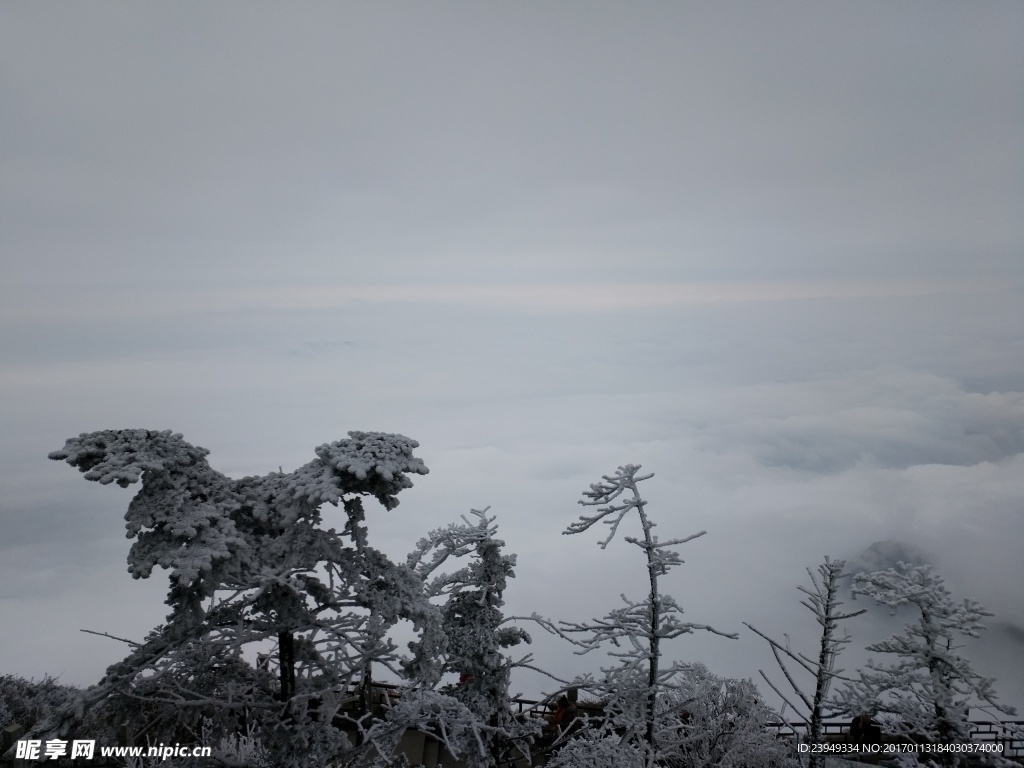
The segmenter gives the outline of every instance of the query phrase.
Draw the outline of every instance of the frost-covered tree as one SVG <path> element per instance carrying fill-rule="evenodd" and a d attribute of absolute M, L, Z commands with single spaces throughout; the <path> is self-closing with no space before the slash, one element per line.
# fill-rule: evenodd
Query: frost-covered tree
<path fill-rule="evenodd" d="M 592 514 L 583 514 L 562 533 L 569 535 L 582 533 L 599 523 L 609 525 L 609 533 L 598 543 L 603 550 L 612 541 L 625 518 L 633 512 L 639 520 L 642 537 L 626 536 L 625 540 L 643 551 L 649 586 L 647 597 L 639 602 L 622 595 L 624 606 L 611 611 L 603 618 L 581 623 L 561 622 L 557 625 L 537 618 L 544 627 L 574 642 L 583 654 L 612 645 L 610 655 L 619 661 L 618 665 L 602 670 L 602 677 L 578 680 L 579 687 L 595 693 L 604 703 L 604 715 L 598 728 L 588 734 L 602 741 L 611 734 L 619 734 L 623 744 L 640 755 L 641 765 L 655 766 L 664 754 L 658 735 L 666 712 L 659 706 L 665 695 L 678 688 L 678 677 L 687 667 L 677 662 L 665 664 L 663 642 L 701 630 L 736 639 L 737 635 L 720 632 L 711 626 L 683 621 L 683 610 L 672 597 L 661 591 L 660 580 L 673 567 L 683 562 L 679 554 L 671 548 L 705 535 L 705 531 L 680 539 L 660 541 L 653 531 L 655 524 L 649 517 L 637 486 L 654 475 L 639 475 L 640 465 L 624 465 L 585 491 L 581 505 L 599 508 Z"/>
<path fill-rule="evenodd" d="M 773 730 L 767 726 L 777 717 L 763 702 L 756 687 L 751 681 L 725 678 L 714 675 L 702 664 L 681 665 L 672 685 L 659 692 L 656 725 L 657 754 L 652 757 L 642 742 L 629 739 L 629 719 L 606 711 L 603 716 L 592 717 L 576 735 L 571 737 L 549 764 L 558 768 L 619 768 L 624 765 L 638 768 L 653 765 L 677 768 L 795 768 L 796 763 L 787 744 L 776 739 Z M 605 727 L 608 722 L 615 722 L 615 727 Z"/>
<path fill-rule="evenodd" d="M 471 510 L 475 523 L 463 515 L 463 523 L 435 530 L 419 542 L 406 563 L 423 579 L 428 579 L 427 594 L 434 599 L 442 599 L 443 626 L 447 641 L 444 671 L 459 675 L 459 683 L 445 690 L 478 720 L 475 742 L 465 754 L 466 764 L 474 768 L 495 765 L 517 745 L 520 752 L 526 751 L 535 729 L 517 721 L 511 715 L 509 688 L 511 671 L 515 664 L 502 650 L 532 640 L 520 627 L 509 626 L 501 610 L 508 579 L 514 578 L 515 554 L 503 554 L 504 541 L 497 538 L 496 518 L 485 510 Z M 470 557 L 470 563 L 453 572 L 434 575 L 443 563 L 454 557 Z M 464 723 L 463 730 L 473 730 Z"/>
<path fill-rule="evenodd" d="M 973 599 L 955 600 L 930 565 L 914 566 L 901 562 L 893 569 L 857 575 L 853 593 L 866 595 L 895 613 L 903 607 L 911 608 L 915 617 L 902 631 L 868 647 L 868 651 L 895 656 L 896 662 L 883 664 L 870 660 L 858 676 L 837 692 L 836 705 L 847 714 L 882 713 L 882 730 L 907 738 L 924 739 L 936 744 L 950 744 L 970 741 L 969 711 L 973 708 L 992 717 L 1015 714 L 1013 709 L 997 703 L 992 680 L 976 673 L 967 659 L 959 654 L 958 640 L 964 637 L 978 637 L 984 628 L 981 620 L 992 615 Z M 958 765 L 961 757 L 957 752 L 941 756 L 947 764 Z"/>
<path fill-rule="evenodd" d="M 351 431 L 348 438 L 316 448 L 316 459 L 292 472 L 232 480 L 207 464 L 208 450 L 188 444 L 179 433 L 134 429 L 84 433 L 49 455 L 81 470 L 87 480 L 124 487 L 142 482 L 126 513 L 128 537 L 135 539 L 127 559 L 133 578 L 148 578 L 156 565 L 169 570 L 168 620 L 80 697 L 77 708 L 45 723 L 41 733 L 64 735 L 89 707 L 115 694 L 132 697 L 142 678 L 156 676 L 179 681 L 162 692 L 183 707 L 211 707 L 225 702 L 183 685 L 192 658 L 204 648 L 245 663 L 242 652 L 272 645 L 277 669 L 276 713 L 262 696 L 250 695 L 250 703 L 272 720 L 287 761 L 316 761 L 314 742 L 328 743 L 323 756 L 346 746 L 343 734 L 332 732 L 331 720 L 345 701 L 342 693 L 368 674 L 374 662 L 423 680 L 435 680 L 440 672 L 436 660 L 444 646 L 439 612 L 425 599 L 420 578 L 407 566 L 394 563 L 367 543 L 362 499 L 370 495 L 389 511 L 398 505 L 397 493 L 413 485 L 408 475 L 427 473 L 426 465 L 412 454 L 418 443 L 401 435 Z M 421 633 L 417 656 L 401 660 L 385 632 L 400 619 L 410 620 Z M 341 507 L 346 518 L 342 532 L 322 527 L 324 504 Z"/>
<path fill-rule="evenodd" d="M 866 609 L 845 613 L 840 610 L 843 603 L 839 598 L 840 584 L 845 566 L 845 560 L 831 560 L 827 555 L 817 569 L 817 575 L 808 568 L 807 572 L 811 582 L 811 588 L 800 585 L 796 588 L 806 596 L 800 603 L 813 613 L 821 632 L 816 659 L 792 650 L 788 634 L 783 635 L 785 643 L 778 642 L 745 621 L 746 626 L 769 643 L 775 658 L 793 693 L 786 695 L 762 670 L 760 674 L 776 694 L 802 718 L 807 728 L 807 740 L 813 744 L 822 742 L 822 725 L 827 713 L 826 705 L 831 685 L 835 680 L 844 680 L 841 669 L 836 669 L 836 662 L 842 650 L 850 641 L 849 633 L 838 634 L 839 622 L 864 614 Z M 814 689 L 809 695 L 798 682 L 784 660 L 784 656 L 813 677 Z M 809 754 L 808 768 L 817 768 L 822 762 L 821 754 Z M 793 703 L 792 694 L 799 700 L 799 704 Z"/>
<path fill-rule="evenodd" d="M 709 768 L 713 766 L 735 768 L 788 768 L 794 765 L 789 746 L 778 740 L 767 726 L 777 715 L 763 702 L 753 681 L 724 678 L 714 675 L 703 664 L 690 664 L 680 676 L 678 685 L 664 696 L 660 706 L 666 711 L 659 737 L 663 754 L 668 757 L 666 763 L 679 768 Z"/>

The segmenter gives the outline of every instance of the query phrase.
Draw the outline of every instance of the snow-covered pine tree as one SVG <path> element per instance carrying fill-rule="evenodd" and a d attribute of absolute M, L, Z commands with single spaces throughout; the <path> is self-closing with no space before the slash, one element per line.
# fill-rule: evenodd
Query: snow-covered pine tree
<path fill-rule="evenodd" d="M 509 626 L 501 610 L 508 579 L 515 577 L 516 554 L 502 554 L 505 542 L 497 538 L 496 517 L 487 515 L 488 509 L 470 511 L 476 522 L 463 515 L 463 523 L 435 530 L 419 542 L 407 562 L 427 584 L 428 597 L 442 599 L 443 626 L 447 640 L 447 653 L 443 671 L 459 675 L 459 683 L 445 690 L 477 718 L 475 744 L 470 744 L 465 755 L 466 764 L 472 768 L 492 767 L 514 752 L 529 754 L 529 743 L 536 729 L 512 718 L 509 691 L 511 670 L 516 664 L 502 652 L 522 642 L 531 643 L 530 636 L 519 627 Z M 450 557 L 471 557 L 467 565 L 451 573 L 433 575 Z"/>
<path fill-rule="evenodd" d="M 397 493 L 412 486 L 409 474 L 426 474 L 426 465 L 412 454 L 418 443 L 401 435 L 351 431 L 348 438 L 316 448 L 316 459 L 296 470 L 234 480 L 209 467 L 206 450 L 192 445 L 173 432 L 136 429 L 84 433 L 49 455 L 81 470 L 87 480 L 126 487 L 141 480 L 142 488 L 131 501 L 126 515 L 128 536 L 135 539 L 128 560 L 133 578 L 147 578 L 157 565 L 170 570 L 169 615 L 166 622 L 81 696 L 77 706 L 35 729 L 44 737 L 65 735 L 86 709 L 116 692 L 129 693 L 141 674 L 177 670 L 204 643 L 240 660 L 245 649 L 276 644 L 280 704 L 270 713 L 265 701 L 252 701 L 252 709 L 268 718 L 268 727 L 285 751 L 275 757 L 279 765 L 313 762 L 345 748 L 345 738 L 330 726 L 348 688 L 376 662 L 432 682 L 440 673 L 436 660 L 444 648 L 439 611 L 425 599 L 420 578 L 407 566 L 396 564 L 367 544 L 362 497 L 373 496 L 388 510 L 398 506 Z M 400 619 L 410 620 L 422 633 L 418 657 L 402 661 L 383 631 Z M 217 705 L 209 696 L 175 687 L 169 693 L 180 707 Z M 341 506 L 346 515 L 343 532 L 322 528 L 322 505 Z"/>
<path fill-rule="evenodd" d="M 847 714 L 882 713 L 882 730 L 902 737 L 944 745 L 970 741 L 969 713 L 973 708 L 996 720 L 998 714 L 1013 715 L 1015 710 L 998 703 L 993 687 L 994 680 L 977 674 L 967 659 L 958 653 L 963 646 L 956 643 L 962 637 L 978 637 L 984 628 L 981 620 L 993 615 L 972 599 L 955 600 L 930 565 L 914 566 L 901 562 L 893 569 L 855 576 L 854 594 L 867 595 L 894 614 L 905 605 L 914 612 L 915 618 L 900 632 L 867 648 L 871 652 L 889 654 L 897 658 L 893 664 L 880 664 L 871 659 L 861 673 L 838 691 L 835 701 L 836 708 Z M 942 765 L 961 765 L 961 753 L 952 752 L 932 756 Z"/>
<path fill-rule="evenodd" d="M 602 678 L 579 680 L 579 687 L 595 694 L 604 702 L 603 723 L 589 735 L 597 740 L 612 759 L 632 760 L 639 756 L 640 764 L 649 768 L 672 754 L 672 745 L 661 745 L 658 734 L 679 721 L 679 708 L 665 695 L 678 688 L 678 677 L 687 667 L 677 662 L 665 664 L 662 642 L 701 630 L 735 639 L 738 635 L 718 631 L 711 626 L 682 621 L 683 610 L 672 597 L 661 592 L 660 579 L 683 560 L 672 548 L 705 535 L 705 530 L 685 538 L 659 541 L 637 486 L 654 474 L 640 475 L 640 465 L 625 465 L 590 486 L 579 504 L 598 507 L 595 513 L 582 515 L 562 533 L 569 535 L 585 532 L 599 522 L 609 526 L 609 534 L 598 543 L 603 550 L 614 538 L 626 516 L 635 512 L 641 525 L 642 538 L 628 536 L 624 539 L 644 552 L 649 589 L 645 600 L 635 601 L 621 595 L 625 605 L 608 613 L 605 617 L 584 623 L 564 622 L 554 625 L 537 617 L 542 626 L 574 642 L 582 654 L 610 645 L 624 650 L 610 650 L 610 655 L 620 660 L 617 666 L 602 670 Z M 617 748 L 606 738 L 621 733 Z"/>
<path fill-rule="evenodd" d="M 839 622 L 861 615 L 866 609 L 845 613 L 839 609 L 844 603 L 839 599 L 840 583 L 845 566 L 845 560 L 832 560 L 825 555 L 824 562 L 817 567 L 817 575 L 807 567 L 812 589 L 801 585 L 796 588 L 807 597 L 800 603 L 813 613 L 821 632 L 816 659 L 792 650 L 788 634 L 784 634 L 785 642 L 781 644 L 745 621 L 746 626 L 767 641 L 784 676 L 801 705 L 796 704 L 761 670 L 760 674 L 772 689 L 806 723 L 808 743 L 816 744 L 822 742 L 822 724 L 826 715 L 826 703 L 832 682 L 836 680 L 844 680 L 841 669 L 835 667 L 840 651 L 851 641 L 848 632 L 837 634 Z M 810 695 L 799 685 L 782 657 L 786 657 L 814 678 L 814 691 Z M 817 768 L 823 761 L 820 753 L 809 753 L 808 768 Z"/>

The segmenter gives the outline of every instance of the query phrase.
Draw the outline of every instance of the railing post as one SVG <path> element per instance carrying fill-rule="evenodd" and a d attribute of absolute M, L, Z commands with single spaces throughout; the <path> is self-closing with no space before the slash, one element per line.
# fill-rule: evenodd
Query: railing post
<path fill-rule="evenodd" d="M 3 757 L 8 750 L 12 748 L 19 739 L 27 733 L 27 728 L 19 724 L 15 723 L 5 728 L 0 733 L 0 766 L 7 768 L 7 766 L 16 766 L 20 763 L 24 764 L 23 761 L 18 761 L 13 758 L 11 760 L 7 760 Z"/>

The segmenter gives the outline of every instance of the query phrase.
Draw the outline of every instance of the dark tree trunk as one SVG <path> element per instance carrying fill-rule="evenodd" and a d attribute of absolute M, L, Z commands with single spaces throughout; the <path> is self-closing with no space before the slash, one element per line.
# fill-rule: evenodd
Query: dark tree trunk
<path fill-rule="evenodd" d="M 289 630 L 283 630 L 278 633 L 279 645 L 280 693 L 282 701 L 289 701 L 295 693 L 295 659 L 294 636 Z"/>

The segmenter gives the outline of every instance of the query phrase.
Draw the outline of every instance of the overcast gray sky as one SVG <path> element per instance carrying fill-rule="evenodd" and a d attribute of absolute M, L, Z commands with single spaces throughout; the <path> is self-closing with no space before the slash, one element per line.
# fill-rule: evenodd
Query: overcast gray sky
<path fill-rule="evenodd" d="M 170 428 L 212 451 L 211 465 L 234 476 L 294 468 L 312 458 L 314 447 L 355 429 L 399 432 L 419 440 L 430 474 L 417 480 L 396 511 L 371 516 L 371 536 L 398 559 L 427 531 L 489 504 L 519 565 L 507 610 L 580 620 L 616 607 L 620 591 L 642 597 L 645 577 L 636 552 L 622 541 L 600 552 L 594 536 L 563 537 L 583 488 L 627 461 L 657 474 L 645 487 L 661 535 L 709 534 L 687 545 L 668 587 L 695 621 L 738 632 L 746 620 L 773 634 L 813 639 L 794 588 L 824 555 L 853 558 L 875 541 L 897 541 L 937 565 L 954 593 L 978 599 L 996 613 L 988 636 L 970 651 L 1007 700 L 1024 706 L 1024 215 L 1024 5 L 1017 3 L 480 3 L 185 4 L 1 4 L 0 20 L 0 672 L 91 684 L 125 647 L 78 631 L 82 627 L 139 639 L 164 617 L 165 577 L 131 581 L 122 518 L 132 492 L 91 484 L 45 455 L 79 432 L 122 427 Z M 738 641 L 684 637 L 670 652 L 731 676 L 754 677 L 773 663 L 765 644 L 745 630 Z M 598 665 L 538 636 L 538 661 L 563 675 Z M 892 627 L 874 617 L 852 627 L 859 648 Z M 516 684 L 533 694 L 540 683 L 524 676 Z"/>

